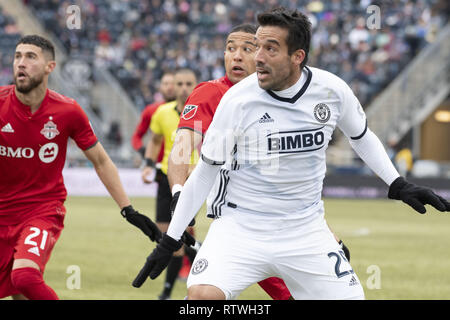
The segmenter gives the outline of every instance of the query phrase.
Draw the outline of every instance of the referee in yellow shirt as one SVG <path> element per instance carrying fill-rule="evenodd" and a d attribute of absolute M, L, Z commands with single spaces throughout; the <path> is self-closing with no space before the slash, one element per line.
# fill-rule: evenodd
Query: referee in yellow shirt
<path fill-rule="evenodd" d="M 168 159 L 173 145 L 181 114 L 187 99 L 197 84 L 196 74 L 190 69 L 181 69 L 175 72 L 175 90 L 176 100 L 160 105 L 152 117 L 150 126 L 151 134 L 151 138 L 147 145 L 145 153 L 145 166 L 142 171 L 142 179 L 146 183 L 158 182 L 158 188 L 156 206 L 156 223 L 162 232 L 166 232 L 171 218 L 170 204 L 172 199 L 172 194 L 167 177 Z M 161 300 L 169 299 L 174 284 L 182 265 L 182 261 L 184 253 L 182 249 L 175 253 L 168 266 L 164 288 L 159 298 Z M 164 156 L 161 162 L 161 166 L 160 170 L 156 168 L 157 157 L 163 141 L 164 141 Z M 198 159 L 198 152 L 193 152 L 190 163 L 194 166 Z"/>

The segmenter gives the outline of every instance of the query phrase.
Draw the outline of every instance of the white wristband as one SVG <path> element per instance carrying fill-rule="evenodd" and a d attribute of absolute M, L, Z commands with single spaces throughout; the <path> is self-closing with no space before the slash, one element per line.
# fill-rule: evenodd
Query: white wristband
<path fill-rule="evenodd" d="M 175 184 L 172 188 L 172 195 L 173 195 L 177 192 L 181 191 L 183 187 L 183 186 L 179 184 Z"/>

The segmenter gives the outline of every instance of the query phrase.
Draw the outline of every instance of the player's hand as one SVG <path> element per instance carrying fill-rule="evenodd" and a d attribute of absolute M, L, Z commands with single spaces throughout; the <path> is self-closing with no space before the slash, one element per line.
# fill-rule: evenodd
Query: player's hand
<path fill-rule="evenodd" d="M 124 207 L 121 211 L 122 216 L 130 223 L 138 228 L 153 241 L 159 242 L 162 237 L 162 233 L 156 225 L 151 219 L 144 215 L 134 210 L 134 208 L 131 205 Z"/>
<path fill-rule="evenodd" d="M 391 199 L 401 200 L 410 206 L 418 212 L 422 214 L 426 213 L 425 205 L 428 204 L 432 205 L 433 207 L 442 212 L 450 211 L 450 204 L 447 200 L 440 196 L 436 194 L 429 188 L 416 185 L 407 181 L 402 177 L 398 177 L 390 186 L 388 196 Z"/>
<path fill-rule="evenodd" d="M 170 204 L 171 216 L 173 216 L 179 197 L 181 193 L 181 191 L 178 191 L 173 194 L 172 199 Z M 195 225 L 195 218 L 193 218 L 189 224 L 188 226 L 191 227 Z"/>
<path fill-rule="evenodd" d="M 156 169 L 152 167 L 146 166 L 142 169 L 141 175 L 143 183 L 149 184 L 154 182 L 155 181 L 156 173 Z"/>
<path fill-rule="evenodd" d="M 144 266 L 140 271 L 138 275 L 133 282 L 132 285 L 137 288 L 141 287 L 146 280 L 149 275 L 152 280 L 158 277 L 163 270 L 167 267 L 174 253 L 182 247 L 183 243 L 182 241 L 178 241 L 172 238 L 166 234 L 164 234 L 160 242 L 153 251 L 148 257 Z"/>
<path fill-rule="evenodd" d="M 157 175 L 156 163 L 150 158 L 145 158 L 144 161 L 144 166 L 141 172 L 141 176 L 144 183 L 149 184 L 155 181 L 156 173 Z"/>

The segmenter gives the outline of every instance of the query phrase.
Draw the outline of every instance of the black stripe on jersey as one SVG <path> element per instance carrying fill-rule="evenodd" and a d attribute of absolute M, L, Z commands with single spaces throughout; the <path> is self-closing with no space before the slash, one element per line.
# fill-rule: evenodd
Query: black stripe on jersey
<path fill-rule="evenodd" d="M 314 149 L 301 150 L 291 151 L 279 151 L 269 152 L 266 154 L 282 154 L 297 153 L 310 152 L 319 150 L 323 148 L 324 146 L 323 144 L 322 146 Z"/>
<path fill-rule="evenodd" d="M 185 126 L 177 128 L 177 132 L 181 129 L 188 129 L 194 132 L 199 134 L 203 137 L 204 136 L 203 132 L 196 130 L 190 127 Z"/>
<path fill-rule="evenodd" d="M 99 143 L 98 139 L 95 143 L 83 150 L 84 151 L 86 151 L 92 148 L 98 144 L 96 143 Z"/>
<path fill-rule="evenodd" d="M 227 194 L 227 186 L 229 182 L 230 179 L 228 174 L 228 170 L 224 170 L 223 172 L 225 184 L 224 182 L 223 194 L 222 192 L 220 203 L 219 201 L 216 212 L 218 217 L 221 216 L 221 209 L 224 204 L 225 206 L 225 198 Z"/>
<path fill-rule="evenodd" d="M 298 130 L 282 131 L 271 133 L 267 134 L 266 137 L 268 137 L 275 134 L 295 133 L 300 132 L 311 132 L 318 131 L 324 128 L 326 126 L 321 126 L 321 127 L 313 129 Z"/>
<path fill-rule="evenodd" d="M 225 164 L 225 161 L 218 161 L 212 160 L 206 157 L 202 154 L 201 155 L 201 159 L 206 163 L 210 165 L 221 165 Z"/>
<path fill-rule="evenodd" d="M 352 140 L 358 140 L 362 138 L 365 134 L 366 133 L 368 128 L 368 123 L 366 118 L 366 120 L 365 127 L 362 133 L 359 135 L 355 137 L 351 137 Z"/>
<path fill-rule="evenodd" d="M 312 77 L 312 73 L 310 69 L 306 66 L 305 67 L 308 73 L 307 78 L 307 79 L 305 83 L 300 90 L 295 96 L 291 98 L 287 98 L 281 97 L 277 95 L 272 91 L 270 90 L 266 90 L 266 92 L 274 98 L 280 101 L 287 102 L 292 104 L 296 102 L 304 93 L 308 87 L 311 81 Z"/>
<path fill-rule="evenodd" d="M 220 178 L 219 189 L 217 194 L 212 204 L 211 203 L 211 208 L 212 214 L 207 215 L 210 218 L 216 218 L 220 216 L 221 216 L 221 207 L 225 204 L 226 188 L 229 181 L 228 170 L 224 169 L 220 169 Z"/>
<path fill-rule="evenodd" d="M 232 162 L 231 163 L 231 169 L 233 170 L 237 170 L 238 168 L 238 163 L 236 158 L 235 157 L 235 156 L 237 152 L 237 144 L 235 144 L 233 149 L 232 152 L 232 156 L 234 156 L 234 158 Z"/>

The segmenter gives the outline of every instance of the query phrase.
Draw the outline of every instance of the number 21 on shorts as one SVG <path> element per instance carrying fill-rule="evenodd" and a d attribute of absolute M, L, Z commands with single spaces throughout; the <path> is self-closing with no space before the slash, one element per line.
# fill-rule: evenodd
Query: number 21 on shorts
<path fill-rule="evenodd" d="M 26 245 L 30 245 L 36 247 L 39 245 L 36 241 L 32 240 L 37 237 L 41 234 L 41 230 L 39 228 L 35 227 L 30 227 L 29 231 L 33 231 L 25 238 L 24 244 Z M 47 241 L 48 233 L 46 230 L 42 230 L 42 237 L 40 242 L 39 247 L 42 251 L 45 247 L 46 241 Z"/>

